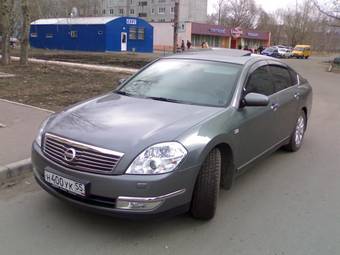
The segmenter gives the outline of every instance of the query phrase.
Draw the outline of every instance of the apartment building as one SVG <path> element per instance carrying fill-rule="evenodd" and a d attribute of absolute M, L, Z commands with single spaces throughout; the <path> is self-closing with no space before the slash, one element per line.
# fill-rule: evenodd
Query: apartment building
<path fill-rule="evenodd" d="M 151 22 L 171 22 L 174 20 L 175 4 L 175 0 L 102 0 L 102 15 L 107 16 L 127 16 L 138 17 L 143 18 Z M 207 0 L 180 0 L 180 21 L 183 22 L 187 21 L 196 22 L 207 22 Z"/>

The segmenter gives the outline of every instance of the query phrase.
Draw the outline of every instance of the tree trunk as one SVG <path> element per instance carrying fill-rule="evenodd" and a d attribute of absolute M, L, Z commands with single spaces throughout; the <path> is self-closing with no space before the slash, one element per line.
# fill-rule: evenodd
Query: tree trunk
<path fill-rule="evenodd" d="M 21 41 L 21 45 L 20 64 L 23 65 L 27 65 L 28 63 L 28 58 L 29 38 L 30 18 L 30 16 L 28 2 L 28 0 L 22 0 L 21 6 L 23 18 L 22 31 Z"/>
<path fill-rule="evenodd" d="M 10 21 L 9 23 L 10 17 L 10 11 L 9 0 L 0 0 L 1 2 L 0 7 L 0 15 L 2 27 L 2 40 L 1 44 L 2 48 L 1 57 L 1 63 L 4 65 L 8 65 L 10 62 Z"/>

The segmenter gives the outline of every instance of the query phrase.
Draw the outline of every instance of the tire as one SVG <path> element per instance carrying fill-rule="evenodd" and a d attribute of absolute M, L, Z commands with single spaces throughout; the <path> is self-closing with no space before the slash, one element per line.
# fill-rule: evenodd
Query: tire
<path fill-rule="evenodd" d="M 217 205 L 217 201 L 219 196 L 220 187 L 221 167 L 221 152 L 216 148 L 211 151 L 203 164 L 197 179 L 193 195 L 191 207 L 191 213 L 194 218 L 205 220 L 209 220 L 214 217 Z"/>
<path fill-rule="evenodd" d="M 307 118 L 305 112 L 303 111 L 301 111 L 298 118 L 293 132 L 292 133 L 289 143 L 285 147 L 284 145 L 284 149 L 290 152 L 294 152 L 298 151 L 301 147 L 303 143 L 303 139 L 305 134 L 307 122 Z"/>

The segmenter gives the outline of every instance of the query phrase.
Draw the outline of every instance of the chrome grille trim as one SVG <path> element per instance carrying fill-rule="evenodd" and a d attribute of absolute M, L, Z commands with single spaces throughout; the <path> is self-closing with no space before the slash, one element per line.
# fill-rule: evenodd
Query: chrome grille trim
<path fill-rule="evenodd" d="M 90 145 L 75 141 L 55 135 L 50 133 L 46 133 L 44 137 L 43 144 L 43 152 L 46 157 L 52 161 L 62 166 L 73 170 L 97 173 L 107 174 L 111 174 L 121 158 L 125 154 L 118 152 Z M 72 148 L 76 150 L 77 154 L 74 162 L 69 162 L 64 159 L 65 150 Z"/>

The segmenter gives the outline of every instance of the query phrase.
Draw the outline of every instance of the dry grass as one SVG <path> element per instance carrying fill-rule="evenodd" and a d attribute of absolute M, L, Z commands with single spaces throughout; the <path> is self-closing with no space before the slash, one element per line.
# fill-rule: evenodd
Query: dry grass
<path fill-rule="evenodd" d="M 0 78 L 0 98 L 9 100 L 57 111 L 75 103 L 113 90 L 118 84 L 118 80 L 127 76 L 127 75 L 119 73 L 96 71 L 49 65 L 31 64 L 27 66 L 21 66 L 15 62 L 8 66 L 0 66 L 0 72 L 15 74 L 15 78 Z"/>

